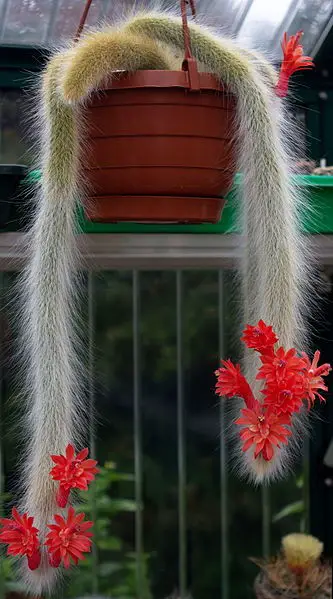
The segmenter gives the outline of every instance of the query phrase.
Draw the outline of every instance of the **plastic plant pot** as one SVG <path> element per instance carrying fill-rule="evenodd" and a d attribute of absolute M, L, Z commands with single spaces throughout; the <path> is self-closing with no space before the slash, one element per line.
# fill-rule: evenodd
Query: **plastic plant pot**
<path fill-rule="evenodd" d="M 88 151 L 84 159 L 84 167 L 90 193 L 85 205 L 86 217 L 95 222 L 108 222 L 215 223 L 220 220 L 226 194 L 230 190 L 235 172 L 235 121 L 236 99 L 211 74 L 198 72 L 196 61 L 191 57 L 185 1 L 182 5 L 185 47 L 185 57 L 182 71 L 139 71 L 132 73 L 120 72 L 110 86 L 98 90 L 92 97 L 85 114 L 87 129 Z"/>
<path fill-rule="evenodd" d="M 122 74 L 103 95 L 95 96 L 86 116 L 89 134 L 90 148 L 85 165 L 88 180 L 93 193 L 86 207 L 86 214 L 92 220 L 103 222 L 116 221 L 195 222 L 219 222 L 224 202 L 223 197 L 230 189 L 234 174 L 234 161 L 233 123 L 235 119 L 235 99 L 223 89 L 210 74 L 198 73 L 199 91 L 191 92 L 188 71 L 139 71 L 133 74 Z"/>

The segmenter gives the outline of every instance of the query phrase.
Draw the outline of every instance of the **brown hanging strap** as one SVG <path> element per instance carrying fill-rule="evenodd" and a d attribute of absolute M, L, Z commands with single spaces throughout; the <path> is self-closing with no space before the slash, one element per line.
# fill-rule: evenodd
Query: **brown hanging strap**
<path fill-rule="evenodd" d="M 192 58 L 191 51 L 190 35 L 187 18 L 187 6 L 189 3 L 192 11 L 192 15 L 195 16 L 196 13 L 194 4 L 194 0 L 181 0 L 181 11 L 183 27 L 184 38 L 185 54 L 185 60 L 191 58 Z"/>
<path fill-rule="evenodd" d="M 195 18 L 196 12 L 194 0 L 181 0 L 181 11 L 183 28 L 185 52 L 184 59 L 182 66 L 182 69 L 188 73 L 189 85 L 189 91 L 196 91 L 200 90 L 200 82 L 196 59 L 193 58 L 191 51 L 190 35 L 187 17 L 187 5 L 190 5 L 191 11 Z"/>
<path fill-rule="evenodd" d="M 90 7 L 92 3 L 92 0 L 86 0 L 85 8 L 84 9 L 74 40 L 76 42 L 78 41 L 84 28 Z"/>

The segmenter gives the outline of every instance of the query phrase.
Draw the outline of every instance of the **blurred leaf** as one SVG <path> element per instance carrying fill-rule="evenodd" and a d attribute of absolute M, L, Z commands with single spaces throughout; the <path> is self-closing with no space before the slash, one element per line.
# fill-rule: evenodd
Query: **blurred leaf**
<path fill-rule="evenodd" d="M 3 503 L 4 503 L 10 500 L 12 496 L 10 493 L 4 493 L 0 494 L 0 502 Z"/>
<path fill-rule="evenodd" d="M 26 586 L 22 583 L 17 582 L 13 581 L 10 581 L 5 583 L 5 587 L 6 591 L 21 593 L 25 593 L 26 591 Z"/>
<path fill-rule="evenodd" d="M 117 551 L 118 551 L 122 548 L 122 544 L 119 538 L 107 536 L 107 538 L 102 540 L 98 540 L 98 548 L 102 550 Z"/>
<path fill-rule="evenodd" d="M 116 500 L 112 500 L 112 506 L 114 510 L 119 511 L 123 511 L 132 512 L 136 511 L 136 504 L 135 502 L 131 500 L 119 499 L 114 499 Z"/>
<path fill-rule="evenodd" d="M 276 522 L 290 515 L 299 513 L 303 513 L 305 510 L 305 504 L 303 500 L 299 500 L 284 507 L 281 511 L 274 515 L 272 521 Z"/>
<path fill-rule="evenodd" d="M 296 484 L 297 488 L 302 489 L 304 486 L 304 478 L 303 474 L 296 480 Z"/>
<path fill-rule="evenodd" d="M 113 562 L 103 562 L 99 567 L 99 575 L 103 577 L 109 576 L 115 573 L 120 572 L 123 568 L 123 567 L 121 563 Z"/>

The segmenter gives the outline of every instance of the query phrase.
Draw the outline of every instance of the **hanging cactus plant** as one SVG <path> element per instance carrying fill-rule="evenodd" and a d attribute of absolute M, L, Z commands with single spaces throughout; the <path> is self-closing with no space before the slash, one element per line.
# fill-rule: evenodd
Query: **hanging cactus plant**
<path fill-rule="evenodd" d="M 73 514 L 70 505 L 71 482 L 67 480 L 69 462 L 83 469 L 75 484 L 88 482 L 96 465 L 84 466 L 85 453 L 74 456 L 72 447 L 81 447 L 85 429 L 85 410 L 83 377 L 75 326 L 78 296 L 76 271 L 81 267 L 76 242 L 76 213 L 78 202 L 84 202 L 89 194 L 84 175 L 85 148 L 89 141 L 85 125 L 85 109 L 106 81 L 111 88 L 120 71 L 173 70 L 179 64 L 179 54 L 184 45 L 183 21 L 169 13 L 149 12 L 133 15 L 113 26 L 90 32 L 51 57 L 42 75 L 39 88 L 39 107 L 36 124 L 40 132 L 38 165 L 42 171 L 41 183 L 36 192 L 36 208 L 33 226 L 28 235 L 28 263 L 21 280 L 22 300 L 22 350 L 26 376 L 26 408 L 25 433 L 28 437 L 23 478 L 23 498 L 18 512 L 13 512 L 13 521 L 3 522 L 2 538 L 16 555 L 25 555 L 24 576 L 27 586 L 36 594 L 52 589 L 60 571 L 59 565 L 69 566 L 71 556 L 76 562 L 90 547 L 90 524 Z M 305 348 L 306 339 L 304 319 L 311 295 L 311 259 L 299 230 L 302 211 L 306 209 L 306 201 L 290 177 L 288 151 L 292 127 L 286 120 L 283 101 L 277 96 L 285 96 L 289 77 L 297 68 L 310 66 L 310 59 L 303 59 L 298 35 L 292 43 L 284 42 L 285 58 L 280 75 L 257 51 L 244 50 L 235 41 L 216 34 L 198 23 L 189 26 L 192 57 L 199 63 L 199 70 L 208 72 L 236 98 L 236 108 L 234 141 L 237 148 L 234 167 L 243 174 L 243 183 L 239 199 L 239 218 L 242 229 L 242 261 L 240 271 L 242 286 L 242 322 L 256 323 L 261 319 L 270 324 L 284 347 Z M 288 458 L 289 421 L 285 415 L 268 415 L 269 394 L 265 396 L 267 407 L 258 406 L 258 347 L 256 352 L 244 351 L 244 371 L 248 384 L 230 363 L 225 363 L 219 392 L 227 395 L 240 394 L 248 405 L 238 424 L 245 447 L 239 447 L 239 454 L 251 457 L 243 463 L 246 473 L 256 480 L 266 480 L 282 472 L 275 465 Z M 263 420 L 271 431 L 265 442 L 249 435 L 254 425 L 259 430 Z M 77 544 L 68 539 L 67 553 L 60 542 L 67 530 L 83 538 Z M 295 435 L 304 422 L 304 410 L 293 414 L 292 424 Z M 57 456 L 52 476 L 50 476 L 51 456 Z M 65 515 L 59 512 L 69 500 L 69 511 Z M 258 472 L 258 463 L 269 465 Z M 270 343 L 276 335 L 270 330 Z M 304 356 L 304 368 L 310 368 Z M 236 380 L 244 386 L 236 389 Z"/>

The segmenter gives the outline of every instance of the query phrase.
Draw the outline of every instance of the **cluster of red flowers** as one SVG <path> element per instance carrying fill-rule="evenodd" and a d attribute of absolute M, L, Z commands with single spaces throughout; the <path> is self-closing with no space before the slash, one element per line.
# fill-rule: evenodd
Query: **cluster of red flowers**
<path fill-rule="evenodd" d="M 290 428 L 292 415 L 300 410 L 305 401 L 310 410 L 317 396 L 321 402 L 325 400 L 319 391 L 328 391 L 322 377 L 328 375 L 331 369 L 329 363 L 318 366 L 320 352 L 316 350 L 312 363 L 305 353 L 298 355 L 295 349 L 286 350 L 282 347 L 275 348 L 278 339 L 272 328 L 260 320 L 256 326 L 247 325 L 243 333 L 242 340 L 248 348 L 259 352 L 261 363 L 256 379 L 263 381 L 262 397 L 261 402 L 254 397 L 251 387 L 242 373 L 239 365 L 234 365 L 230 360 L 222 361 L 222 367 L 216 371 L 217 380 L 216 387 L 216 393 L 220 396 L 244 398 L 246 408 L 241 410 L 241 417 L 234 422 L 241 427 L 240 436 L 243 442 L 243 452 L 254 446 L 254 459 L 261 455 L 265 461 L 270 461 L 274 455 L 274 448 L 287 443 L 291 432 Z"/>
<path fill-rule="evenodd" d="M 313 67 L 314 65 L 311 57 L 303 55 L 303 47 L 299 42 L 304 32 L 300 31 L 295 35 L 291 35 L 289 40 L 285 32 L 282 44 L 283 58 L 280 70 L 278 83 L 275 88 L 275 92 L 277 96 L 282 98 L 287 95 L 289 80 L 292 75 L 293 74 L 298 71 Z"/>
<path fill-rule="evenodd" d="M 85 513 L 77 514 L 70 506 L 66 517 L 54 514 L 54 523 L 48 525 L 50 531 L 47 535 L 45 544 L 49 557 L 50 566 L 59 567 L 62 563 L 65 568 L 70 568 L 71 560 L 77 565 L 79 560 L 84 559 L 84 553 L 91 551 L 91 541 L 92 533 L 88 531 L 94 523 L 85 520 Z M 59 487 L 57 495 L 57 503 L 60 508 L 66 508 L 71 489 L 87 490 L 88 486 L 98 471 L 96 460 L 88 459 L 88 449 L 84 449 L 76 455 L 74 447 L 69 444 L 66 449 L 65 455 L 51 455 L 52 460 L 56 464 L 50 472 L 52 479 L 59 482 Z M 26 556 L 29 569 L 34 570 L 39 567 L 41 559 L 41 551 L 39 537 L 39 530 L 33 526 L 34 518 L 26 514 L 20 515 L 14 507 L 12 513 L 12 519 L 0 519 L 2 527 L 0 534 L 0 542 L 8 545 L 7 554 L 13 556 Z"/>

